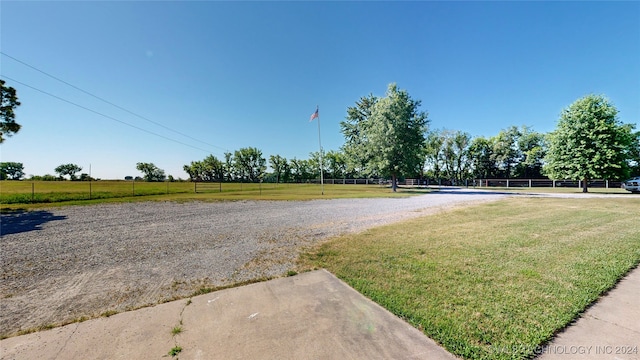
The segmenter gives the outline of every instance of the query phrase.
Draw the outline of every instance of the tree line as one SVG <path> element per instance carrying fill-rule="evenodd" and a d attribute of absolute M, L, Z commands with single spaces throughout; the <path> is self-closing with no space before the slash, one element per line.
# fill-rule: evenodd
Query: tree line
<path fill-rule="evenodd" d="M 325 178 L 378 178 L 391 179 L 394 192 L 399 178 L 419 178 L 458 184 L 472 178 L 535 178 L 548 177 L 552 179 L 583 180 L 585 188 L 589 180 L 598 179 L 622 180 L 632 175 L 640 174 L 640 131 L 635 131 L 635 125 L 622 123 L 618 117 L 618 110 L 605 96 L 589 95 L 577 100 L 562 111 L 555 130 L 546 134 L 537 132 L 527 126 L 511 126 L 490 137 L 473 137 L 467 132 L 444 129 L 429 130 L 428 113 L 419 109 L 422 103 L 394 84 L 389 84 L 385 96 L 379 97 L 372 94 L 362 97 L 346 110 L 346 117 L 340 124 L 340 130 L 346 142 L 338 151 L 311 152 L 308 159 L 286 158 L 279 155 L 270 155 L 267 160 L 258 148 L 248 147 L 225 153 L 223 160 L 211 155 L 183 166 L 191 181 L 282 182 L 305 182 L 320 178 L 321 168 Z M 0 142 L 21 128 L 15 121 L 14 109 L 19 105 L 15 90 L 2 82 L 2 107 L 0 129 Z M 31 177 L 35 180 L 60 180 L 67 176 L 72 180 L 91 180 L 88 174 L 75 175 L 83 169 L 75 164 L 63 164 L 55 168 L 58 177 L 50 175 Z M 154 164 L 140 162 L 136 166 L 145 181 L 175 180 Z M 18 180 L 24 176 L 24 165 L 14 162 L 1 162 L 0 167 L 0 178 Z M 273 171 L 267 172 L 267 164 Z"/>

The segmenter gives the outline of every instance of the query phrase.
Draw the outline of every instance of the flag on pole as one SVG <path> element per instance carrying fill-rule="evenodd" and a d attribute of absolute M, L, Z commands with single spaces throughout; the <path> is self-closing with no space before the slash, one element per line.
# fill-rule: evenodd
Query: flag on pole
<path fill-rule="evenodd" d="M 319 109 L 317 108 L 315 112 L 311 115 L 309 122 L 310 120 L 310 122 L 319 117 Z"/>

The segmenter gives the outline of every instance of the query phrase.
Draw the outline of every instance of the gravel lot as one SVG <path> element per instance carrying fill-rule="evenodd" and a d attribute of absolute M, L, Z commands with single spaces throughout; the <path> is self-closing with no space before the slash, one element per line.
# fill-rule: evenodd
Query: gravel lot
<path fill-rule="evenodd" d="M 401 199 L 350 199 L 295 202 L 246 201 L 209 203 L 193 202 L 183 204 L 154 202 L 78 206 L 2 215 L 0 243 L 0 336 L 10 336 L 21 330 L 63 323 L 82 317 L 94 317 L 108 311 L 123 311 L 190 295 L 202 286 L 221 286 L 249 280 L 282 275 L 293 268 L 301 250 L 329 237 L 436 212 L 452 207 L 499 199 L 506 195 L 477 191 L 455 190 Z"/>

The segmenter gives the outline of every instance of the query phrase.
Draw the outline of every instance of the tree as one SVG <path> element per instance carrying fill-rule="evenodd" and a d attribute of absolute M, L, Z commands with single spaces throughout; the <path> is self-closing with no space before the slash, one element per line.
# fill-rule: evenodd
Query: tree
<path fill-rule="evenodd" d="M 632 136 L 632 140 L 630 148 L 630 153 L 629 166 L 631 175 L 640 175 L 640 131 L 636 131 Z"/>
<path fill-rule="evenodd" d="M 312 170 L 308 160 L 299 160 L 295 157 L 290 160 L 290 165 L 291 173 L 294 178 L 295 182 L 304 182 L 309 179 L 313 177 L 311 172 Z"/>
<path fill-rule="evenodd" d="M 602 95 L 588 95 L 577 100 L 562 112 L 556 128 L 548 137 L 549 145 L 545 160 L 544 172 L 553 179 L 583 180 L 583 192 L 588 192 L 588 181 L 596 178 L 611 179 L 623 179 L 629 176 L 631 162 L 633 157 L 634 143 L 638 136 L 632 132 L 634 126 L 630 124 L 623 124 L 617 119 L 618 110 Z"/>
<path fill-rule="evenodd" d="M 344 178 L 346 175 L 347 167 L 345 157 L 342 152 L 330 150 L 325 155 L 325 160 L 327 168 L 330 172 L 330 177 L 334 179 Z"/>
<path fill-rule="evenodd" d="M 493 138 L 493 160 L 497 166 L 498 169 L 502 171 L 505 178 L 511 178 L 514 174 L 513 170 L 519 162 L 521 157 L 521 153 L 518 145 L 518 141 L 521 135 L 520 131 L 516 126 L 512 126 L 505 130 L 501 130 L 497 136 Z"/>
<path fill-rule="evenodd" d="M 224 164 L 224 171 L 223 178 L 227 181 L 231 181 L 233 180 L 235 175 L 234 172 L 233 158 L 233 154 L 229 152 L 225 152 L 224 155 L 225 159 Z"/>
<path fill-rule="evenodd" d="M 442 161 L 443 157 L 442 152 L 443 152 L 444 138 L 443 134 L 444 130 L 440 131 L 435 130 L 428 133 L 426 137 L 425 150 L 425 166 L 432 177 L 438 180 L 441 180 L 443 164 Z"/>
<path fill-rule="evenodd" d="M 165 174 L 164 170 L 160 169 L 152 163 L 146 163 L 138 162 L 135 168 L 144 174 L 144 180 L 148 182 L 159 181 L 165 181 Z"/>
<path fill-rule="evenodd" d="M 353 142 L 364 155 L 359 155 L 358 159 L 365 161 L 366 172 L 370 174 L 376 173 L 385 176 L 390 176 L 392 180 L 392 190 L 397 191 L 397 177 L 415 175 L 420 173 L 424 162 L 423 155 L 428 120 L 426 112 L 418 111 L 421 101 L 412 99 L 406 90 L 398 89 L 397 84 L 389 84 L 385 97 L 378 100 L 370 107 L 371 111 L 367 119 L 359 124 L 358 130 L 345 132 L 344 125 L 342 129 L 347 140 Z"/>
<path fill-rule="evenodd" d="M 342 149 L 348 172 L 352 173 L 356 176 L 360 177 L 366 175 L 376 175 L 366 171 L 367 165 L 371 157 L 366 153 L 365 145 L 366 139 L 364 129 L 367 127 L 373 106 L 379 99 L 371 94 L 356 101 L 356 106 L 347 108 L 347 117 L 340 123 L 341 131 L 345 138 L 345 143 Z"/>
<path fill-rule="evenodd" d="M 444 166 L 448 177 L 454 183 L 460 184 L 467 178 L 470 162 L 468 155 L 469 146 L 471 141 L 471 136 L 467 133 L 459 131 L 452 132 L 450 131 L 446 131 L 443 133 L 444 137 L 443 148 Z"/>
<path fill-rule="evenodd" d="M 271 155 L 269 159 L 270 165 L 273 170 L 274 170 L 274 174 L 276 175 L 276 183 L 279 183 L 283 174 L 286 172 L 286 168 L 288 164 L 287 159 L 278 155 Z"/>
<path fill-rule="evenodd" d="M 184 171 L 189 175 L 191 181 L 203 181 L 207 182 L 216 181 L 222 181 L 224 177 L 225 164 L 214 156 L 210 155 L 201 161 L 193 161 L 188 165 L 183 166 Z"/>
<path fill-rule="evenodd" d="M 60 165 L 54 169 L 55 172 L 59 174 L 60 178 L 61 178 L 66 175 L 70 176 L 70 180 L 76 180 L 76 173 L 81 171 L 82 169 L 83 168 L 75 164 L 69 163 L 71 164 L 64 164 Z"/>
<path fill-rule="evenodd" d="M 245 179 L 251 182 L 259 181 L 264 176 L 266 169 L 266 161 L 262 156 L 262 152 L 256 148 L 250 147 L 246 148 L 242 148 L 234 152 L 233 160 L 234 167 L 239 175 L 240 179 Z"/>
<path fill-rule="evenodd" d="M 485 179 L 497 176 L 497 166 L 494 160 L 493 151 L 494 147 L 493 140 L 495 138 L 476 137 L 471 142 L 469 149 L 469 156 L 471 163 L 472 173 L 475 178 L 483 178 Z"/>
<path fill-rule="evenodd" d="M 5 81 L 0 79 L 0 143 L 4 142 L 6 136 L 8 137 L 20 130 L 21 126 L 15 122 L 15 114 L 14 110 L 21 105 L 17 98 L 16 91 L 13 87 L 5 86 Z"/>
<path fill-rule="evenodd" d="M 542 173 L 543 159 L 546 152 L 545 143 L 545 135 L 531 130 L 528 126 L 523 126 L 520 132 L 520 136 L 518 140 L 518 145 L 521 158 L 519 162 L 516 166 L 516 173 L 517 177 L 528 178 L 536 178 L 541 177 Z"/>
<path fill-rule="evenodd" d="M 14 162 L 0 162 L 0 180 L 4 180 L 8 178 L 12 180 L 20 180 L 24 175 L 24 167 L 22 163 Z"/>

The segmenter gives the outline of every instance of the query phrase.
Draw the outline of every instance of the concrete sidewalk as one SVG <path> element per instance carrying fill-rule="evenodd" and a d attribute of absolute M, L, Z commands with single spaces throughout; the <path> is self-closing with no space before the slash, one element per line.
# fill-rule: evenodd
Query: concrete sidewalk
<path fill-rule="evenodd" d="M 182 347 L 179 359 L 456 359 L 419 331 L 363 296 L 325 270 L 321 270 L 290 277 L 219 291 L 185 300 L 181 300 L 22 336 L 14 337 L 0 341 L 0 359 L 170 359 L 169 351 L 176 346 Z M 571 326 L 557 336 L 551 343 L 539 348 L 541 360 L 562 359 L 593 359 L 640 360 L 640 268 L 636 268 Z M 181 326 L 182 332 L 173 337 L 172 328 Z"/>
<path fill-rule="evenodd" d="M 456 359 L 419 331 L 363 296 L 325 270 L 320 270 L 289 277 L 223 290 L 192 298 L 191 304 L 185 299 L 49 330 L 11 338 L 0 341 L 0 359 L 170 359 L 169 351 L 176 346 L 183 348 L 177 357 L 183 359 Z M 171 330 L 179 325 L 184 330 L 174 337 Z"/>
<path fill-rule="evenodd" d="M 537 350 L 542 354 L 537 358 L 541 360 L 568 359 L 595 359 L 640 360 L 640 266 L 632 271 L 624 278 L 609 292 L 586 311 L 577 321 L 555 337 L 553 341 Z"/>

